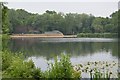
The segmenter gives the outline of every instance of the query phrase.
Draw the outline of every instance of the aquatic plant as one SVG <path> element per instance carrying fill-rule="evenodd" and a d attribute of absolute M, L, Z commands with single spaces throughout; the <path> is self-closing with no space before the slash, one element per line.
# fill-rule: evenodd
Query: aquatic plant
<path fill-rule="evenodd" d="M 90 71 L 90 78 L 93 80 L 98 80 L 102 79 L 105 80 L 109 80 L 111 77 L 112 72 L 108 72 L 108 70 L 106 73 L 102 73 L 96 69 L 95 68 L 94 73 L 91 73 Z"/>

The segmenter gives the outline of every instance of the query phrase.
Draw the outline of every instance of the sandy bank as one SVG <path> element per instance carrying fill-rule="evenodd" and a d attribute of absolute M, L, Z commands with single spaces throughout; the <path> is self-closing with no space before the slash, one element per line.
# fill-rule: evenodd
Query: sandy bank
<path fill-rule="evenodd" d="M 67 37 L 65 38 L 70 37 L 78 37 L 75 35 L 68 35 L 56 34 L 14 34 L 9 37 L 14 38 L 22 38 L 20 37 L 29 38 L 36 38 L 34 37 L 43 38 L 63 38 Z"/>

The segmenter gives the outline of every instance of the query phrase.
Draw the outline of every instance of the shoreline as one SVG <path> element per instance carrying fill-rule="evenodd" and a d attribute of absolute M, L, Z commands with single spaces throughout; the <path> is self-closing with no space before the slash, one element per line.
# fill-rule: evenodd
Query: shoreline
<path fill-rule="evenodd" d="M 13 34 L 15 35 L 10 35 L 11 38 L 76 38 L 78 36 L 76 35 L 68 35 L 54 34 Z"/>

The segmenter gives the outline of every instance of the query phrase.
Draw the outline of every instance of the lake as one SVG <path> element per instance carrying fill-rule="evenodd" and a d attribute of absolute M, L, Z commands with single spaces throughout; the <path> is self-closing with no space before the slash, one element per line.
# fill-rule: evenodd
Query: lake
<path fill-rule="evenodd" d="M 81 63 L 84 64 L 88 62 L 101 61 L 113 62 L 112 61 L 118 62 L 118 44 L 116 39 L 108 38 L 14 38 L 10 40 L 9 49 L 14 52 L 23 52 L 25 54 L 26 60 L 32 59 L 36 66 L 37 67 L 41 68 L 43 71 L 47 70 L 48 64 L 48 63 L 53 62 L 54 62 L 54 56 L 58 56 L 59 57 L 61 53 L 68 54 L 71 56 L 71 59 L 70 59 L 73 65 L 76 65 Z M 115 69 L 117 70 L 117 65 Z M 85 78 L 85 75 L 84 76 Z"/>

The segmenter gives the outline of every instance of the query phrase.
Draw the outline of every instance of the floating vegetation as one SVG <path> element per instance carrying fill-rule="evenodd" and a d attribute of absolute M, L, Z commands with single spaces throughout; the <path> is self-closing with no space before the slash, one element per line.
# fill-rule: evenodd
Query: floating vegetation
<path fill-rule="evenodd" d="M 96 61 L 94 62 L 88 62 L 85 64 L 78 64 L 74 66 L 74 69 L 78 71 L 78 70 L 83 73 L 81 73 L 82 78 L 87 78 L 85 77 L 92 78 L 118 78 L 118 63 L 114 61 L 110 62 L 104 61 L 97 61 L 99 62 Z M 87 75 L 89 76 L 86 76 Z"/>

